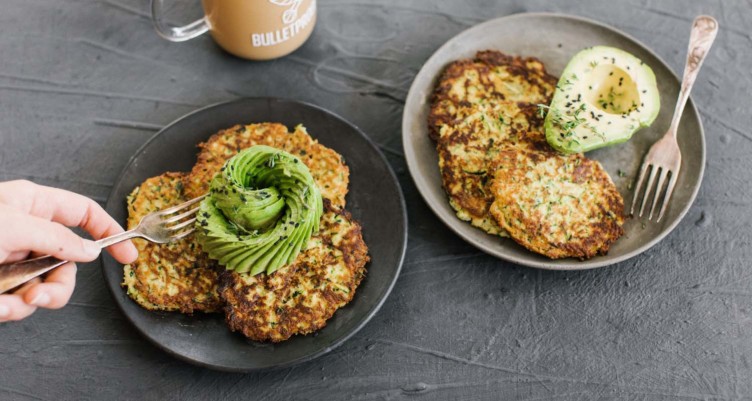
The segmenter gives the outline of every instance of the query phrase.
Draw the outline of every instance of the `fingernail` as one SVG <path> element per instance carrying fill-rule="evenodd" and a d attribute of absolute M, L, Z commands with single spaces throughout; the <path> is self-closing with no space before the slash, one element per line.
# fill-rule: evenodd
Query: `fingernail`
<path fill-rule="evenodd" d="M 10 310 L 8 306 L 4 305 L 0 305 L 0 318 L 4 318 L 8 316 L 10 314 Z"/>
<path fill-rule="evenodd" d="M 50 301 L 50 299 L 49 295 L 43 292 L 39 294 L 32 300 L 31 304 L 37 306 L 43 306 L 47 305 Z"/>
<path fill-rule="evenodd" d="M 94 241 L 88 240 L 83 240 L 84 251 L 89 255 L 92 257 L 94 257 L 98 256 L 101 251 L 101 247 L 96 243 Z"/>

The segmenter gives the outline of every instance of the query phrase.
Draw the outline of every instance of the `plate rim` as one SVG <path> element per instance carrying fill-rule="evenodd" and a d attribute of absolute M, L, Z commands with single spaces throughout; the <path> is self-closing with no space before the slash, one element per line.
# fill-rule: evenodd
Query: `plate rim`
<path fill-rule="evenodd" d="M 246 368 L 229 367 L 191 358 L 169 348 L 158 341 L 135 322 L 119 300 L 117 290 L 123 287 L 114 288 L 109 284 L 106 264 L 113 263 L 124 267 L 107 253 L 102 253 L 99 258 L 101 262 L 103 281 L 119 311 L 124 315 L 131 326 L 143 337 L 162 351 L 177 359 L 194 365 L 219 371 L 238 373 L 248 373 L 281 369 L 301 364 L 318 358 L 330 352 L 343 344 L 360 331 L 379 311 L 393 290 L 403 268 L 407 250 L 409 227 L 409 223 L 406 200 L 401 186 L 394 170 L 383 153 L 372 139 L 361 130 L 358 126 L 336 113 L 315 104 L 295 99 L 272 96 L 249 96 L 226 101 L 217 102 L 196 109 L 180 116 L 164 126 L 144 142 L 130 157 L 116 178 L 105 202 L 105 210 L 109 209 L 111 202 L 115 202 L 114 196 L 127 172 L 136 160 L 156 139 L 173 126 L 194 115 L 232 104 L 250 101 L 283 102 L 292 103 L 311 108 L 321 113 L 327 114 L 349 126 L 374 150 L 387 169 L 389 177 L 396 188 L 400 206 L 400 212 L 403 228 L 401 249 L 394 275 L 374 305 L 354 327 L 346 334 L 326 347 L 315 352 L 274 366 Z"/>
<path fill-rule="evenodd" d="M 466 242 L 485 253 L 505 261 L 519 265 L 538 269 L 556 271 L 574 271 L 594 269 L 614 265 L 644 253 L 670 234 L 685 217 L 693 205 L 702 185 L 707 155 L 705 132 L 701 116 L 691 95 L 688 100 L 688 106 L 697 117 L 702 154 L 697 181 L 693 188 L 687 204 L 678 214 L 676 220 L 644 245 L 611 260 L 595 261 L 574 261 L 553 263 L 548 261 L 533 261 L 523 260 L 478 243 L 460 229 L 456 223 L 469 224 L 460 220 L 454 215 L 447 217 L 443 215 L 437 204 L 432 203 L 428 194 L 429 188 L 428 183 L 420 184 L 418 169 L 414 148 L 405 133 L 410 131 L 408 124 L 407 105 L 419 100 L 417 80 L 426 64 L 431 62 L 455 40 L 471 31 L 481 29 L 486 26 L 513 19 L 538 18 L 542 17 L 563 19 L 591 25 L 608 30 L 632 41 L 657 60 L 681 86 L 681 81 L 675 71 L 652 49 L 626 32 L 601 22 L 585 17 L 563 13 L 549 12 L 519 12 L 491 19 L 472 26 L 451 37 L 432 53 L 423 64 L 413 80 L 407 95 L 403 111 L 402 126 L 403 149 L 411 178 L 422 198 L 434 214 L 452 231 Z"/>

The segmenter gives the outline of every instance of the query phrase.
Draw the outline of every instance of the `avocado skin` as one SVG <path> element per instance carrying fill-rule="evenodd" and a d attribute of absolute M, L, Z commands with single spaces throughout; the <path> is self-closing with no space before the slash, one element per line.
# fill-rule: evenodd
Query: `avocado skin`
<path fill-rule="evenodd" d="M 630 140 L 633 134 L 639 130 L 639 128 L 627 136 L 610 140 L 612 141 L 598 143 L 587 147 L 575 143 L 565 145 L 553 139 L 554 136 L 559 134 L 558 129 L 553 127 L 553 124 L 547 117 L 544 123 L 544 129 L 546 133 L 546 138 L 549 145 L 557 151 L 564 154 L 568 154 L 583 153 L 610 146 L 621 144 Z M 645 127 L 649 126 L 652 121 L 644 126 Z"/>

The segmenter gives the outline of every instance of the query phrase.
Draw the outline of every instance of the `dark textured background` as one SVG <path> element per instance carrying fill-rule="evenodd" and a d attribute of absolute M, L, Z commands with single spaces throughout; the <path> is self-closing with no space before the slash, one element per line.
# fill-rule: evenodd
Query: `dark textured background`
<path fill-rule="evenodd" d="M 410 399 L 669 399 L 712 400 L 752 399 L 752 228 L 751 201 L 752 138 L 749 94 L 752 90 L 752 3 L 748 1 L 653 1 L 643 0 L 562 2 L 527 1 L 382 1 L 378 2 L 320 1 L 319 24 L 311 40 L 292 56 L 266 63 L 245 62 L 222 53 L 207 36 L 180 45 L 163 41 L 151 30 L 147 0 L 2 0 L 0 16 L 0 180 L 23 178 L 80 192 L 103 203 L 116 176 L 134 151 L 161 126 L 202 105 L 244 96 L 283 96 L 319 104 L 351 120 L 381 145 L 402 182 L 410 213 L 409 248 L 403 273 L 381 311 L 360 333 L 329 355 L 294 368 L 247 375 L 210 372 L 173 359 L 142 339 L 116 308 L 103 283 L 99 262 L 80 267 L 74 300 L 61 311 L 41 311 L 23 322 L 0 325 L 0 400 L 221 399 Z M 625 263 L 594 271 L 561 273 L 517 267 L 482 254 L 460 240 L 434 217 L 413 187 L 402 156 L 400 130 L 402 103 L 414 74 L 437 47 L 461 30 L 489 18 L 525 11 L 557 11 L 593 18 L 624 30 L 650 46 L 677 72 L 683 66 L 690 23 L 695 14 L 708 13 L 718 18 L 722 29 L 693 91 L 705 125 L 708 148 L 706 175 L 696 203 L 676 231 L 650 251 Z M 200 15 L 199 3 L 183 1 L 184 7 L 172 11 L 172 21 L 187 21 Z"/>

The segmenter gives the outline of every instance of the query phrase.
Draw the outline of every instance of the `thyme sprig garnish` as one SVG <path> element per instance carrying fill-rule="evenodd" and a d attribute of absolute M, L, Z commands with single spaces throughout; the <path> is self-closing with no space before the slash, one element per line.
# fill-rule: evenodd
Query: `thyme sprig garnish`
<path fill-rule="evenodd" d="M 585 104 L 581 103 L 580 105 L 573 113 L 565 115 L 559 112 L 557 112 L 553 115 L 552 120 L 553 124 L 558 126 L 564 131 L 562 136 L 566 137 L 570 137 L 574 135 L 574 131 L 577 127 L 586 122 L 586 118 L 581 118 L 580 115 L 585 109 Z"/>
<path fill-rule="evenodd" d="M 545 118 L 547 114 L 547 110 L 551 108 L 547 105 L 543 104 L 537 104 L 538 110 L 538 116 L 541 118 Z"/>

